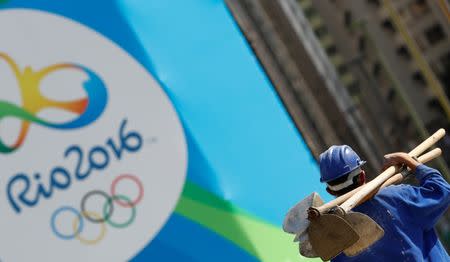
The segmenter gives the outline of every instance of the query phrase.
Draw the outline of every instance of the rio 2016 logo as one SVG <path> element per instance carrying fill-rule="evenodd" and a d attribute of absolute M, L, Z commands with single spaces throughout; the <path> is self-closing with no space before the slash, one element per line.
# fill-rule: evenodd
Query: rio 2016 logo
<path fill-rule="evenodd" d="M 71 206 L 63 206 L 55 210 L 51 218 L 50 222 L 53 233 L 58 237 L 64 240 L 69 240 L 76 239 L 86 245 L 93 245 L 98 243 L 105 237 L 107 229 L 106 228 L 105 222 L 112 227 L 120 229 L 122 228 L 126 228 L 132 224 L 136 217 L 136 207 L 144 197 L 144 186 L 138 177 L 128 174 L 124 174 L 115 178 L 111 184 L 109 194 L 101 190 L 91 190 L 82 197 L 80 205 L 80 211 Z M 56 221 L 59 216 L 66 212 L 73 213 L 75 217 L 72 222 L 73 233 L 69 234 L 62 233 L 58 230 Z M 117 188 L 119 183 L 126 180 L 129 180 L 135 183 L 137 188 L 137 197 L 133 199 L 117 192 Z M 88 239 L 82 236 L 81 237 L 84 227 L 85 221 L 100 225 L 100 233 L 94 239 Z M 113 220 L 114 208 L 115 205 L 126 208 L 131 210 L 130 217 L 123 222 L 118 222 Z M 100 207 L 102 215 L 101 213 L 86 209 L 87 202 L 96 195 L 105 198 L 104 205 Z"/>
<path fill-rule="evenodd" d="M 103 112 L 107 103 L 107 92 L 106 87 L 101 78 L 94 72 L 85 66 L 69 63 L 53 65 L 38 71 L 34 71 L 28 66 L 22 71 L 12 58 L 6 54 L 0 52 L 0 59 L 4 60 L 11 68 L 17 80 L 21 95 L 22 101 L 22 108 L 16 105 L 6 101 L 0 101 L 0 121 L 5 118 L 12 117 L 21 119 L 21 129 L 14 144 L 9 146 L 0 139 L 0 153 L 11 153 L 17 150 L 24 142 L 32 122 L 46 127 L 57 129 L 71 129 L 80 128 L 88 125 L 95 121 Z M 83 72 L 90 78 L 82 84 L 88 98 L 73 101 L 63 102 L 57 101 L 44 97 L 40 91 L 40 84 L 43 79 L 52 73 L 61 70 L 77 70 Z M 56 123 L 42 119 L 35 115 L 45 108 L 56 108 L 78 114 L 77 118 L 71 121 L 64 123 Z"/>
<path fill-rule="evenodd" d="M 68 18 L 42 11 L 27 9 L 0 9 L 0 25 L 21 24 L 17 27 L 0 26 L 0 156 L 0 244 L 2 261 L 13 261 L 129 261 L 153 240 L 171 215 L 178 201 L 186 178 L 187 164 L 187 146 L 182 126 L 174 107 L 158 81 L 124 49 L 94 30 Z"/>

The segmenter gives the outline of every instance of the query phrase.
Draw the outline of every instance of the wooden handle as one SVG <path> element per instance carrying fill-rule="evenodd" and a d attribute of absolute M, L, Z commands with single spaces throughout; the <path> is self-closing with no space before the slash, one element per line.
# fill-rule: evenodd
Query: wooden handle
<path fill-rule="evenodd" d="M 345 194 L 338 197 L 334 199 L 319 207 L 314 207 L 321 213 L 323 213 L 331 208 L 341 204 L 347 200 L 357 192 L 362 189 L 365 185 L 362 185 Z"/>
<path fill-rule="evenodd" d="M 397 166 L 391 166 L 371 181 L 365 185 L 362 189 L 357 192 L 346 201 L 340 206 L 346 213 L 359 203 L 368 195 L 378 188 L 387 180 L 399 171 Z M 407 154 L 413 157 L 416 157 L 423 152 L 433 145 L 445 135 L 445 129 L 439 129 L 439 130 Z"/>
<path fill-rule="evenodd" d="M 426 163 L 438 157 L 442 154 L 442 150 L 440 148 L 436 148 L 425 154 L 417 158 L 420 163 Z M 402 182 L 403 178 L 403 174 L 399 173 L 386 180 L 380 187 L 380 189 L 390 185 L 395 184 Z"/>
<path fill-rule="evenodd" d="M 333 207 L 341 204 L 344 202 L 365 186 L 366 185 L 362 185 L 345 194 L 340 196 L 329 202 L 319 207 L 315 207 L 321 214 Z M 443 150 L 437 148 L 417 158 L 420 163 L 426 163 L 440 156 Z M 380 189 L 390 185 L 399 183 L 403 180 L 403 176 L 400 172 L 396 174 L 384 182 L 380 187 Z M 369 199 L 378 192 L 379 189 L 371 195 L 362 201 L 360 202 L 362 203 Z"/>
<path fill-rule="evenodd" d="M 445 136 L 446 132 L 443 128 L 441 128 L 428 138 L 411 151 L 408 154 L 411 156 L 416 157 L 423 153 L 424 152 L 429 148 L 436 143 Z"/>
<path fill-rule="evenodd" d="M 370 199 L 381 189 L 388 186 L 393 184 L 397 184 L 402 182 L 404 178 L 404 174 L 398 173 L 397 174 L 393 176 L 387 180 L 376 190 L 370 194 L 365 197 L 358 205 L 359 205 Z M 440 156 L 442 152 L 441 148 L 436 148 L 425 154 L 417 158 L 420 163 L 426 163 Z"/>

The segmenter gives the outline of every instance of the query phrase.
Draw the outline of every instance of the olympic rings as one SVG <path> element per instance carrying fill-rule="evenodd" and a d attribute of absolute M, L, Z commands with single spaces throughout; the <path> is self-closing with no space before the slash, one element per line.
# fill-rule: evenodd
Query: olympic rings
<path fill-rule="evenodd" d="M 83 214 L 85 218 L 94 223 L 102 223 L 109 219 L 113 213 L 114 207 L 111 203 L 112 203 L 112 199 L 106 192 L 99 190 L 93 190 L 84 195 L 81 201 L 81 211 Z M 86 202 L 89 196 L 96 195 L 96 194 L 99 195 L 103 196 L 107 199 L 105 203 L 110 203 L 110 208 L 108 213 L 104 214 L 104 217 L 99 219 L 95 219 L 89 216 L 90 212 L 86 212 L 85 205 L 86 207 Z"/>
<path fill-rule="evenodd" d="M 75 238 L 82 230 L 84 225 L 83 220 L 81 215 L 77 210 L 73 208 L 68 206 L 64 206 L 56 210 L 52 216 L 51 221 L 51 227 L 54 233 L 59 237 L 63 239 L 68 240 Z M 61 233 L 56 229 L 56 224 L 55 222 L 57 215 L 65 211 L 69 211 L 73 213 L 77 216 L 80 221 L 77 231 L 75 227 L 74 229 L 75 234 L 69 235 L 65 235 Z"/>
<path fill-rule="evenodd" d="M 116 195 L 116 189 L 117 185 L 120 180 L 127 179 L 131 180 L 136 183 L 139 188 L 139 191 L 140 193 L 136 199 L 130 203 L 125 204 L 118 200 L 115 202 L 121 206 L 125 207 L 129 207 L 134 206 L 140 202 L 143 197 L 144 189 L 143 190 L 143 185 L 140 180 L 136 177 L 131 175 L 126 174 L 118 176 L 112 183 L 111 186 L 111 195 Z"/>
<path fill-rule="evenodd" d="M 111 192 L 111 196 L 105 192 L 100 190 L 94 190 L 87 193 L 82 197 L 80 206 L 81 212 L 70 206 L 63 206 L 54 211 L 50 222 L 53 233 L 58 237 L 64 240 L 78 239 L 82 244 L 93 245 L 101 241 L 106 236 L 106 226 L 105 221 L 109 225 L 116 228 L 125 228 L 131 225 L 135 221 L 136 215 L 136 205 L 142 200 L 144 193 L 144 188 L 142 182 L 135 176 L 126 174 L 116 177 L 113 181 L 110 188 Z M 64 234 L 59 231 L 56 226 L 56 218 L 63 212 L 70 212 L 75 214 L 75 217 L 72 223 L 73 234 Z M 132 200 L 127 196 L 121 194 L 115 195 L 118 182 L 125 179 L 133 181 L 137 186 L 139 191 L 136 199 Z M 93 223 L 101 224 L 101 230 L 98 236 L 94 239 L 87 239 L 80 236 L 84 228 L 84 218 Z M 86 210 L 86 204 L 89 198 L 95 195 L 99 195 L 105 198 L 105 201 L 102 208 L 102 212 L 103 216 L 96 212 Z M 111 219 L 114 212 L 114 202 L 123 207 L 131 208 L 131 214 L 130 218 L 123 222 L 116 222 Z"/>
<path fill-rule="evenodd" d="M 114 227 L 119 228 L 124 228 L 130 225 L 134 220 L 136 215 L 136 211 L 135 206 L 133 206 L 131 201 L 128 197 L 121 195 L 115 195 L 111 198 L 114 200 L 116 200 L 121 199 L 126 201 L 127 203 L 128 204 L 132 206 L 132 214 L 130 218 L 125 222 L 120 224 L 112 221 L 111 219 L 106 220 L 108 224 Z M 108 214 L 108 210 L 111 205 L 110 202 L 105 202 L 103 209 L 103 215 Z"/>
<path fill-rule="evenodd" d="M 101 229 L 100 233 L 98 237 L 92 240 L 89 240 L 81 237 L 81 234 L 77 234 L 76 237 L 81 243 L 89 245 L 93 245 L 101 241 L 104 237 L 106 233 L 106 225 L 103 223 L 101 223 Z M 96 217 L 96 219 L 102 218 L 101 217 L 98 213 L 86 211 L 85 211 L 81 213 L 83 214 L 83 216 L 87 218 L 88 216 L 92 217 Z M 81 220 L 75 219 L 74 219 L 73 223 L 73 227 L 74 231 L 78 226 Z"/>

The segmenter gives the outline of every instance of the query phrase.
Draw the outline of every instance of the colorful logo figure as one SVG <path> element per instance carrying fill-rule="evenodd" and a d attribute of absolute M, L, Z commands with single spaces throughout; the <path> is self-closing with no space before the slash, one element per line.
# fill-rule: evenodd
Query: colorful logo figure
<path fill-rule="evenodd" d="M 85 194 L 82 198 L 80 206 L 81 212 L 70 206 L 64 206 L 55 210 L 50 220 L 51 229 L 56 236 L 64 240 L 78 239 L 82 244 L 89 245 L 93 245 L 98 243 L 106 236 L 106 226 L 105 221 L 109 225 L 115 228 L 125 228 L 131 225 L 134 221 L 136 217 L 136 206 L 142 199 L 144 195 L 144 188 L 142 183 L 136 176 L 125 174 L 115 178 L 110 187 L 110 195 L 102 190 L 94 190 Z M 117 194 L 116 189 L 119 182 L 124 180 L 130 180 L 136 184 L 138 191 L 137 197 L 133 200 L 126 196 L 121 194 Z M 74 213 L 74 220 L 70 221 L 72 225 L 73 233 L 69 234 L 62 233 L 58 230 L 56 220 L 64 212 Z M 100 225 L 100 234 L 95 238 L 90 240 L 80 235 L 82 234 L 84 227 L 85 219 L 92 223 Z M 112 219 L 114 211 L 114 204 L 131 209 L 131 216 L 125 221 L 121 222 L 117 222 Z M 99 211 L 86 210 L 86 203 L 95 195 L 105 198 L 104 204 Z"/>
<path fill-rule="evenodd" d="M 23 144 L 29 130 L 31 123 L 38 124 L 45 127 L 64 130 L 84 127 L 95 121 L 103 112 L 106 106 L 108 97 L 106 87 L 101 78 L 93 71 L 81 65 L 73 64 L 69 63 L 57 64 L 47 67 L 39 71 L 35 71 L 30 67 L 25 67 L 22 72 L 13 59 L 6 54 L 0 52 L 0 59 L 5 60 L 14 72 L 20 90 L 22 101 L 22 108 L 9 102 L 0 100 L 0 121 L 8 117 L 18 118 L 22 120 L 20 132 L 15 142 L 11 145 L 7 145 L 0 139 L 0 153 L 11 153 L 17 150 Z M 40 91 L 40 84 L 42 80 L 50 74 L 62 70 L 77 70 L 86 74 L 89 78 L 83 84 L 83 88 L 87 94 L 87 98 L 71 101 L 56 101 L 43 96 Z M 48 108 L 56 108 L 78 114 L 78 117 L 68 122 L 62 123 L 57 123 L 42 119 L 35 116 L 41 111 Z"/>

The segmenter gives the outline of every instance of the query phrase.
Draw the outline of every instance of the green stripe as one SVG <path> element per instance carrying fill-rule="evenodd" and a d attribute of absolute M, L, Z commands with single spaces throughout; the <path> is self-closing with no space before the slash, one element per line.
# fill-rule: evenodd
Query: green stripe
<path fill-rule="evenodd" d="M 221 199 L 209 192 L 191 183 L 187 183 L 183 195 L 176 208 L 177 213 L 194 221 L 224 237 L 262 261 L 270 262 L 275 261 L 320 261 L 320 260 L 301 257 L 298 252 L 298 244 L 293 242 L 293 236 L 286 233 L 279 228 L 247 214 L 243 211 L 235 207 L 230 203 Z"/>
<path fill-rule="evenodd" d="M 234 206 L 227 201 L 206 190 L 199 186 L 191 182 L 187 181 L 184 187 L 183 191 L 182 196 L 187 197 L 198 202 L 200 202 L 208 206 L 214 207 L 220 209 L 224 211 L 242 214 L 247 214 L 245 215 L 252 216 L 247 212 Z"/>

